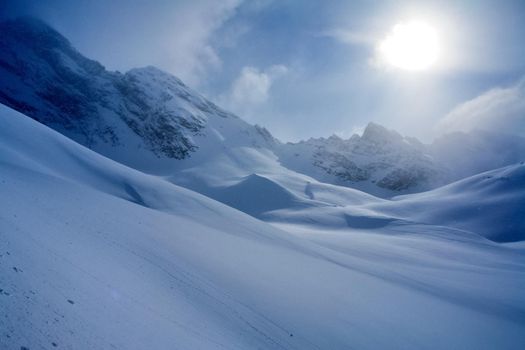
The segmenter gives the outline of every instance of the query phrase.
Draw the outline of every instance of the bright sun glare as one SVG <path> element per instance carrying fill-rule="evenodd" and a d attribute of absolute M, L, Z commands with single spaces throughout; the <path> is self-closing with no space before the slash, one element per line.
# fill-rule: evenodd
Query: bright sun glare
<path fill-rule="evenodd" d="M 439 55 L 439 47 L 438 36 L 435 28 L 424 22 L 420 21 L 411 21 L 409 22 L 402 22 L 395 25 L 391 31 L 379 44 L 378 48 L 382 58 L 388 63 L 395 67 L 407 70 L 424 70 L 430 68 L 436 61 Z"/>

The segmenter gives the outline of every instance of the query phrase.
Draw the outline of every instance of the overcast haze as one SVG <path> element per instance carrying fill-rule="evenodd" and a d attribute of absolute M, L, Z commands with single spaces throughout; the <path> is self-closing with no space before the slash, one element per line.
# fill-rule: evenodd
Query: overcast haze
<path fill-rule="evenodd" d="M 78 50 L 88 57 L 98 60 L 109 69 L 124 71 L 134 67 L 154 65 L 178 76 L 195 89 L 250 122 L 263 125 L 284 141 L 337 134 L 347 137 L 371 120 L 428 142 L 436 134 L 453 130 L 469 130 L 476 127 L 524 133 L 523 76 L 525 72 L 525 49 L 522 42 L 525 35 L 525 1 L 324 1 L 146 1 L 3 1 L 2 18 L 30 14 L 43 19 L 67 37 Z M 432 24 L 440 34 L 442 55 L 431 70 L 414 72 L 395 69 L 376 63 L 377 45 L 397 23 L 412 19 L 424 20 Z"/>

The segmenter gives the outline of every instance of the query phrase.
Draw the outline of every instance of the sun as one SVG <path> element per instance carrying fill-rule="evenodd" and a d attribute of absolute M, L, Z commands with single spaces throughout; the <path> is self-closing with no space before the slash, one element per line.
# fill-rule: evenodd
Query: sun
<path fill-rule="evenodd" d="M 440 53 L 438 35 L 436 29 L 430 25 L 422 21 L 417 21 L 413 21 L 397 23 L 383 40 L 378 44 L 378 50 L 382 60 L 395 67 L 406 70 L 411 70 L 416 71 L 428 69 L 435 64 Z"/>

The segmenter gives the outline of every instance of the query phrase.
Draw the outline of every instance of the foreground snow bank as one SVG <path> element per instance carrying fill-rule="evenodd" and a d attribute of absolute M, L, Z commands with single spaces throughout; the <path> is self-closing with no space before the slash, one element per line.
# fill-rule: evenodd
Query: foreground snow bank
<path fill-rule="evenodd" d="M 286 227 L 293 235 L 198 194 L 118 164 L 92 152 L 22 115 L 0 106 L 0 348 L 146 349 L 375 349 L 379 348 L 420 349 L 445 348 L 482 349 L 521 349 L 525 343 L 525 314 L 523 294 L 525 287 L 524 251 L 518 248 L 509 248 L 479 239 L 453 240 L 450 229 L 431 226 L 408 226 L 396 236 L 388 225 L 371 232 L 333 230 L 309 231 L 308 227 L 294 224 Z M 248 184 L 262 182 L 257 178 L 248 180 Z"/>

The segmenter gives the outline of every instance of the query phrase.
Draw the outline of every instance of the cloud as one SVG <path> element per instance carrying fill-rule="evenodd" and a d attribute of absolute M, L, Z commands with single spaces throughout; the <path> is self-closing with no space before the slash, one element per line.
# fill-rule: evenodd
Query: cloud
<path fill-rule="evenodd" d="M 242 0 L 228 0 L 224 1 L 199 1 L 191 2 L 185 6 L 179 6 L 170 21 L 177 25 L 167 27 L 163 33 L 163 37 L 160 42 L 166 54 L 159 64 L 179 75 L 182 79 L 190 84 L 198 84 L 201 79 L 206 77 L 210 70 L 220 69 L 222 62 L 211 40 L 214 32 L 218 30 L 224 23 L 234 15 L 237 7 L 241 4 Z M 233 46 L 234 42 L 229 44 Z"/>
<path fill-rule="evenodd" d="M 264 70 L 260 70 L 254 67 L 248 66 L 243 67 L 239 75 L 234 81 L 229 92 L 219 98 L 220 103 L 227 108 L 240 115 L 250 117 L 257 108 L 267 102 L 270 97 L 270 90 L 275 81 L 280 78 L 288 72 L 287 66 L 282 65 L 273 65 Z"/>
<path fill-rule="evenodd" d="M 494 88 L 476 97 L 457 106 L 436 124 L 438 133 L 444 133 L 456 131 L 469 131 L 475 129 L 479 129 L 517 134 L 525 136 L 525 78 L 514 85 L 506 88 Z"/>

